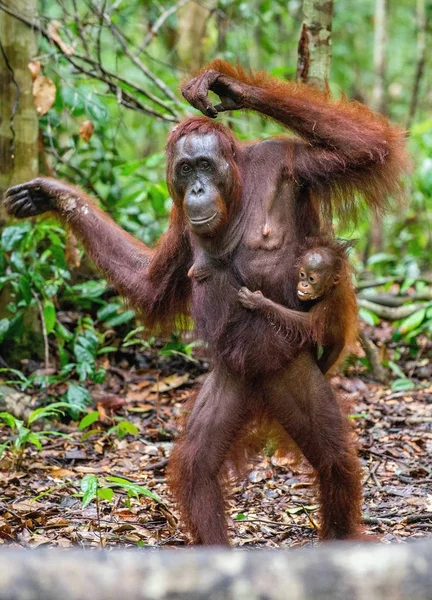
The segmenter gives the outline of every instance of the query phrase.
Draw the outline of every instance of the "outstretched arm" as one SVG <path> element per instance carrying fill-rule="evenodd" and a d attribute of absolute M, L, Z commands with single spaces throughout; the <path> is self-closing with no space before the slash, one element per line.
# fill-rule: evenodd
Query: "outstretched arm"
<path fill-rule="evenodd" d="M 4 203 L 9 214 L 21 218 L 31 217 L 51 210 L 64 222 L 68 223 L 76 235 L 83 243 L 90 257 L 123 296 L 127 298 L 133 306 L 141 310 L 144 321 L 150 326 L 163 325 L 165 321 L 176 318 L 176 313 L 185 311 L 189 296 L 190 284 L 186 273 L 192 261 L 190 246 L 180 222 L 180 215 L 173 212 L 169 229 L 154 251 L 118 226 L 113 220 L 96 205 L 94 201 L 79 188 L 51 178 L 40 177 L 27 183 L 10 188 L 6 193 Z"/>
<path fill-rule="evenodd" d="M 400 177 L 408 163 L 403 132 L 390 124 L 383 116 L 374 113 L 361 104 L 344 99 L 334 102 L 330 101 L 328 94 L 318 92 L 305 85 L 282 81 L 262 73 L 250 74 L 238 67 L 234 67 L 222 61 L 214 61 L 196 77 L 183 86 L 182 93 L 191 104 L 208 116 L 215 118 L 219 112 L 236 109 L 251 109 L 277 120 L 300 136 L 307 143 L 289 142 L 291 148 L 292 164 L 287 164 L 287 172 L 300 182 L 309 184 L 321 192 L 321 199 L 327 191 L 328 200 L 333 201 L 337 211 L 349 214 L 355 211 L 354 194 L 360 192 L 370 207 L 379 210 L 385 207 L 388 195 L 400 193 Z M 214 107 L 207 96 L 210 89 L 221 97 L 221 103 Z"/>

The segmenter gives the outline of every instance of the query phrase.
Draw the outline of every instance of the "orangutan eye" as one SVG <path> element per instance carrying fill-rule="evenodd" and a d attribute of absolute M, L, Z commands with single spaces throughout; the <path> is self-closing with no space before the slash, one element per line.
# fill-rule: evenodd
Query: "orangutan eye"
<path fill-rule="evenodd" d="M 191 166 L 189 164 L 185 163 L 186 164 L 183 164 L 181 168 L 181 172 L 184 174 L 187 174 L 191 172 Z"/>
<path fill-rule="evenodd" d="M 312 282 L 312 284 L 315 283 L 316 279 L 316 277 L 314 276 L 309 276 L 309 280 L 311 284 Z"/>
<path fill-rule="evenodd" d="M 200 168 L 203 170 L 208 170 L 210 168 L 210 164 L 209 161 L 206 160 L 202 160 L 200 163 Z"/>
<path fill-rule="evenodd" d="M 306 277 L 305 273 L 304 271 L 300 271 L 300 278 L 303 279 Z"/>

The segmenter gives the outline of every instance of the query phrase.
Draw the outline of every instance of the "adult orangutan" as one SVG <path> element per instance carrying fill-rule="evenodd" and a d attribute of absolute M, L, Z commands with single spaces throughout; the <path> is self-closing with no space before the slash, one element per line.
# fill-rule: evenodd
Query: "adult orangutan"
<path fill-rule="evenodd" d="M 328 97 L 306 87 L 255 74 L 216 60 L 181 89 L 186 99 L 207 116 L 187 118 L 171 132 L 167 147 L 167 182 L 174 202 L 169 228 L 153 251 L 121 229 L 78 188 L 43 177 L 8 190 L 5 203 L 10 214 L 25 218 L 51 209 L 68 222 L 100 269 L 140 312 L 147 326 L 171 328 L 177 315 L 193 314 L 199 336 L 208 343 L 215 363 L 197 398 L 181 441 L 176 444 L 171 461 L 171 479 L 182 516 L 195 543 L 228 544 L 220 476 L 225 459 L 260 414 L 277 421 L 294 441 L 317 472 L 321 505 L 321 537 L 328 539 L 353 537 L 359 530 L 361 499 L 360 466 L 350 440 L 350 433 L 330 387 L 310 350 L 281 336 L 261 313 L 245 309 L 238 300 L 239 287 L 246 286 L 291 309 L 301 309 L 296 290 L 295 250 L 307 237 L 320 235 L 321 213 L 353 216 L 358 194 L 375 210 L 384 210 L 388 195 L 399 191 L 399 178 L 406 165 L 403 134 L 363 106 L 343 100 L 331 103 Z M 300 136 L 240 144 L 227 128 L 212 121 L 220 112 L 247 108 L 273 118 Z M 213 275 L 201 284 L 186 275 L 195 258 L 204 251 L 213 265 Z M 214 107 L 207 96 L 210 89 L 220 97 L 221 103 Z"/>
<path fill-rule="evenodd" d="M 252 292 L 246 287 L 242 287 L 239 292 L 239 300 L 245 308 L 260 311 L 267 316 L 269 323 L 283 335 L 299 342 L 303 341 L 321 346 L 322 354 L 318 360 L 318 366 L 324 374 L 345 358 L 349 352 L 354 350 L 358 334 L 358 312 L 355 292 L 351 277 L 351 269 L 348 261 L 347 250 L 353 243 L 329 238 L 309 238 L 303 246 L 298 265 L 297 295 L 300 301 L 307 304 L 308 312 L 296 311 L 276 303 L 263 295 L 259 290 Z M 206 269 L 204 264 L 201 268 L 201 278 Z"/>

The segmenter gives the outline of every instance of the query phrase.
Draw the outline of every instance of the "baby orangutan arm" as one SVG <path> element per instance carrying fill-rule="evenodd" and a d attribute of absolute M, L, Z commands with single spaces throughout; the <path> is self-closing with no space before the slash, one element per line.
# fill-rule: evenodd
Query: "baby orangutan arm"
<path fill-rule="evenodd" d="M 209 266 L 199 260 L 193 264 L 190 268 L 188 272 L 188 277 L 192 278 L 199 282 L 202 282 L 209 278 L 211 274 L 211 270 Z"/>
<path fill-rule="evenodd" d="M 284 329 L 291 335 L 298 335 L 304 340 L 308 339 L 314 341 L 313 321 L 310 313 L 297 311 L 290 309 L 271 300 L 263 295 L 261 291 L 252 292 L 246 287 L 242 287 L 238 293 L 239 302 L 246 308 L 252 310 L 257 310 L 266 315 L 269 320 L 272 324 Z"/>

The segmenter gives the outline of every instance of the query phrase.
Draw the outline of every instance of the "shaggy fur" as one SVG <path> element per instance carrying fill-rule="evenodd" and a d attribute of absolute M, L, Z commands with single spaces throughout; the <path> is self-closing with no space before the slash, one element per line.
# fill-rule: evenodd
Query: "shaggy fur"
<path fill-rule="evenodd" d="M 189 102 L 213 117 L 218 112 L 208 104 L 207 91 L 213 90 L 232 108 L 252 109 L 279 122 L 301 138 L 283 137 L 241 145 L 228 129 L 203 116 L 186 119 L 170 135 L 167 148 L 167 181 L 174 203 L 168 230 L 153 251 L 119 228 L 83 191 L 45 177 L 8 190 L 5 208 L 14 216 L 25 217 L 52 210 L 69 223 L 105 276 L 138 309 L 144 323 L 151 329 L 170 329 L 179 317 L 193 316 L 198 334 L 209 346 L 214 366 L 191 410 L 185 432 L 173 451 L 170 469 L 171 484 L 184 521 L 195 543 L 228 544 L 220 477 L 227 459 L 238 451 L 240 441 L 248 445 L 248 434 L 258 422 L 278 425 L 279 430 L 291 438 L 316 471 L 321 497 L 321 535 L 328 539 L 354 537 L 359 531 L 361 501 L 360 468 L 352 443 L 350 432 L 327 380 L 319 368 L 312 349 L 295 336 L 284 336 L 268 323 L 267 315 L 244 309 L 237 298 L 240 286 L 260 291 L 273 302 L 297 311 L 305 310 L 296 296 L 298 249 L 308 236 L 321 238 L 323 225 L 333 213 L 345 219 L 355 219 L 360 194 L 371 209 L 383 212 L 390 197 L 400 194 L 400 178 L 407 165 L 403 133 L 363 106 L 343 99 L 333 103 L 328 96 L 296 84 L 280 81 L 263 74 L 252 74 L 217 60 L 184 86 L 182 92 Z M 222 225 L 210 239 L 200 238 L 189 225 L 173 175 L 173 158 L 182 137 L 210 134 L 216 138 L 218 151 L 227 161 L 228 169 L 218 202 L 224 203 Z M 354 333 L 348 318 L 356 309 L 345 284 L 327 301 L 320 303 L 340 313 L 341 335 L 348 344 Z M 204 249 L 210 258 L 212 276 L 203 283 L 191 280 L 186 274 Z M 324 315 L 325 326 L 318 323 L 324 308 L 317 304 L 315 339 L 320 339 L 333 325 Z"/>

